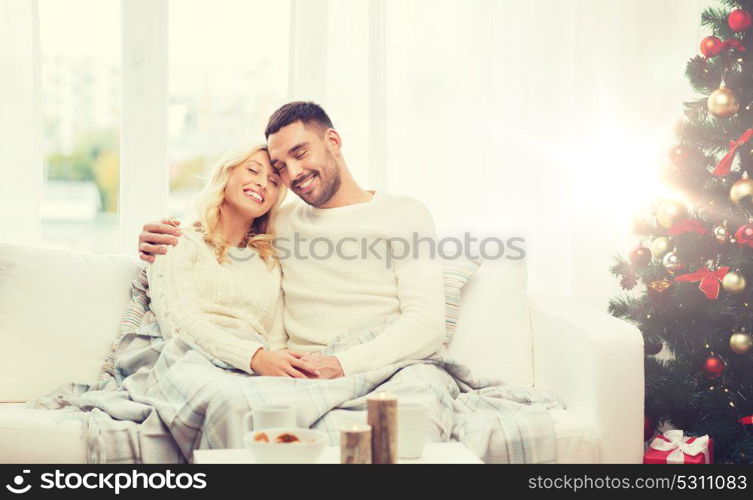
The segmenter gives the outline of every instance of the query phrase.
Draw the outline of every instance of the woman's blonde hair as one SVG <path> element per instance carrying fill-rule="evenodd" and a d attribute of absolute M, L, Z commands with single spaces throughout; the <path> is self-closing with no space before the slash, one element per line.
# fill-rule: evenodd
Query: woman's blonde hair
<path fill-rule="evenodd" d="M 267 152 L 267 147 L 263 145 L 242 145 L 227 151 L 217 162 L 213 168 L 209 179 L 195 201 L 195 207 L 197 219 L 194 225 L 203 236 L 204 241 L 211 245 L 214 249 L 218 262 L 225 262 L 230 245 L 225 240 L 220 231 L 220 209 L 225 199 L 224 193 L 231 171 L 257 153 L 261 151 Z M 286 193 L 286 187 L 280 183 L 277 201 L 267 213 L 260 217 L 255 219 L 249 231 L 249 236 L 246 240 L 246 247 L 255 250 L 266 263 L 273 267 L 276 261 L 274 249 L 273 218 Z"/>

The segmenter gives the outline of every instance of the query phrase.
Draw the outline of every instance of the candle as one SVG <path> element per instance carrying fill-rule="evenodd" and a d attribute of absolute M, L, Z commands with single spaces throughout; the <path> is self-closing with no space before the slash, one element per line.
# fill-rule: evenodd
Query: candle
<path fill-rule="evenodd" d="M 396 463 L 397 457 L 397 398 L 387 393 L 381 392 L 372 396 L 367 399 L 368 416 L 368 423 L 372 429 L 371 445 L 372 463 L 377 464 L 389 464 Z"/>
<path fill-rule="evenodd" d="M 372 435 L 371 426 L 367 425 L 354 425 L 352 427 L 341 429 L 340 444 L 340 455 L 342 464 L 369 464 L 372 462 L 371 457 L 371 437 Z"/>

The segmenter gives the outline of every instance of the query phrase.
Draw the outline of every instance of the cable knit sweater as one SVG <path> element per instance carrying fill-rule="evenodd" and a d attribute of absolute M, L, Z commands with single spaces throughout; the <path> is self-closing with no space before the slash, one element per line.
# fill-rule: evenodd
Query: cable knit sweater
<path fill-rule="evenodd" d="M 289 336 L 288 349 L 317 352 L 347 330 L 376 325 L 390 318 L 396 320 L 371 341 L 336 354 L 345 375 L 367 371 L 406 359 L 422 359 L 440 348 L 444 330 L 444 294 L 441 262 L 431 256 L 430 239 L 437 241 L 432 217 L 421 203 L 409 197 L 375 193 L 370 201 L 336 208 L 318 209 L 297 200 L 281 207 L 276 223 L 277 247 L 282 265 L 285 302 L 285 327 Z M 396 257 L 405 253 L 404 244 L 395 240 L 389 245 L 385 242 L 397 237 L 410 244 L 411 257 L 387 260 L 390 250 Z M 414 246 L 414 235 L 422 243 Z M 412 251 L 417 248 L 414 259 Z"/>
<path fill-rule="evenodd" d="M 250 249 L 234 250 L 243 256 L 243 260 L 228 259 L 220 265 L 212 249 L 192 227 L 182 227 L 182 234 L 177 245 L 169 249 L 166 254 L 157 256 L 154 262 L 147 265 L 151 309 L 156 316 L 164 338 L 180 337 L 195 345 L 208 354 L 238 369 L 251 374 L 250 362 L 253 355 L 258 349 L 265 346 L 251 336 L 250 331 L 261 334 L 270 350 L 284 348 L 287 339 L 283 326 L 283 304 L 279 266 L 270 269 L 264 261 Z"/>

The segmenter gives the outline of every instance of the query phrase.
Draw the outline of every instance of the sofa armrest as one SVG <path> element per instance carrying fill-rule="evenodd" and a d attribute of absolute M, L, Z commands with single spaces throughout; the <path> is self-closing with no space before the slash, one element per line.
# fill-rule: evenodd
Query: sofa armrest
<path fill-rule="evenodd" d="M 607 463 L 641 463 L 643 453 L 644 379 L 644 352 L 642 335 L 638 328 L 609 314 L 587 306 L 567 297 L 532 293 L 529 297 L 533 342 L 534 385 L 539 388 L 550 390 L 562 399 L 567 408 L 591 416 L 600 438 L 600 461 Z"/>

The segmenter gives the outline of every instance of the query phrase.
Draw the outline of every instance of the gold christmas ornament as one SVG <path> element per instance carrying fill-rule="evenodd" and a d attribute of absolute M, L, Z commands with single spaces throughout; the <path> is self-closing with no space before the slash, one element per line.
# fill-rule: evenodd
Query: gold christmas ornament
<path fill-rule="evenodd" d="M 688 212 L 686 207 L 683 203 L 671 200 L 668 200 L 661 203 L 657 209 L 656 214 L 656 219 L 658 224 L 665 229 L 669 229 L 675 222 L 688 216 Z"/>
<path fill-rule="evenodd" d="M 662 293 L 666 290 L 671 286 L 671 281 L 666 279 L 662 280 L 652 281 L 647 284 L 647 287 L 653 291 L 658 293 Z"/>
<path fill-rule="evenodd" d="M 663 266 L 669 271 L 673 273 L 683 267 L 683 265 L 676 253 L 673 251 L 666 254 L 662 260 Z"/>
<path fill-rule="evenodd" d="M 740 104 L 736 94 L 722 83 L 719 89 L 715 90 L 709 97 L 707 101 L 707 106 L 708 112 L 716 118 L 724 119 L 729 118 L 738 112 Z"/>
<path fill-rule="evenodd" d="M 732 202 L 739 206 L 742 205 L 751 205 L 753 201 L 753 179 L 748 179 L 747 172 L 743 174 L 742 178 L 735 182 L 730 189 L 730 198 Z"/>
<path fill-rule="evenodd" d="M 725 291 L 732 294 L 737 294 L 741 293 L 745 290 L 746 286 L 746 281 L 744 276 L 738 271 L 731 271 L 726 274 L 723 279 L 722 284 Z"/>
<path fill-rule="evenodd" d="M 732 351 L 738 354 L 744 354 L 748 352 L 753 345 L 753 338 L 746 332 L 736 332 L 731 335 L 729 343 L 730 347 Z"/>
<path fill-rule="evenodd" d="M 661 262 L 661 261 L 665 254 L 669 252 L 673 247 L 673 243 L 671 238 L 665 237 L 657 237 L 651 244 L 651 252 L 654 258 L 657 262 Z"/>
<path fill-rule="evenodd" d="M 714 236 L 718 242 L 722 244 L 727 242 L 730 237 L 729 230 L 723 225 L 718 226 L 714 227 L 713 232 Z"/>

